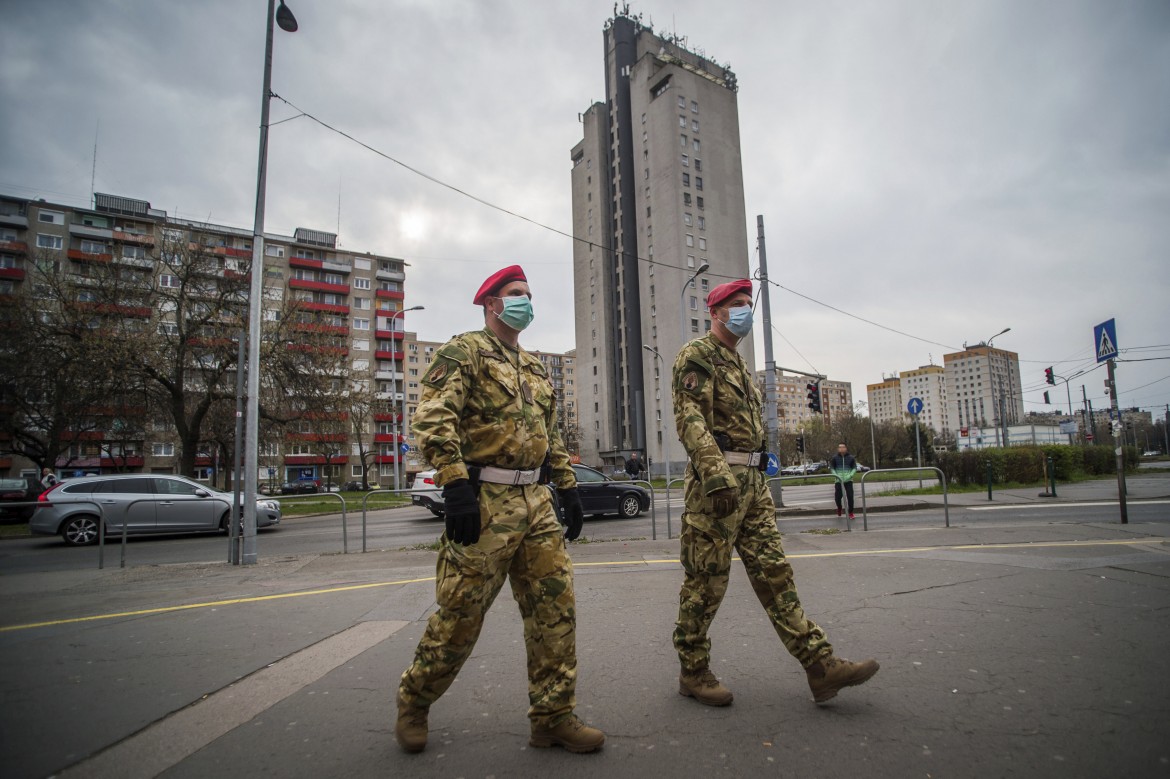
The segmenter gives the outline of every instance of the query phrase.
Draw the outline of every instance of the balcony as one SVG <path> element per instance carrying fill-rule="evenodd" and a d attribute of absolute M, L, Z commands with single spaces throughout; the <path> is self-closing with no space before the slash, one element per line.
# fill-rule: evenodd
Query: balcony
<path fill-rule="evenodd" d="M 404 292 L 401 290 L 392 290 L 378 289 L 376 292 L 376 297 L 380 299 L 385 299 L 402 300 L 404 297 Z"/>
<path fill-rule="evenodd" d="M 377 350 L 375 353 L 375 358 L 379 360 L 392 360 L 402 362 L 404 358 L 404 352 L 393 352 L 382 350 Z"/>
<path fill-rule="evenodd" d="M 113 236 L 113 231 L 109 229 L 74 223 L 69 225 L 69 234 L 89 238 L 96 238 L 106 240 L 110 240 Z"/>
<path fill-rule="evenodd" d="M 27 244 L 24 242 L 0 242 L 0 251 L 19 254 L 27 254 Z"/>
<path fill-rule="evenodd" d="M 404 436 L 400 434 L 396 435 L 393 433 L 376 433 L 374 436 L 374 444 L 387 443 L 401 443 L 405 440 Z"/>
<path fill-rule="evenodd" d="M 27 216 L 14 213 L 0 213 L 0 225 L 15 227 L 27 230 L 28 224 Z"/>
<path fill-rule="evenodd" d="M 25 278 L 26 272 L 24 268 L 14 268 L 0 268 L 0 279 L 8 280 L 21 281 Z"/>
<path fill-rule="evenodd" d="M 311 323 L 294 323 L 293 328 L 296 332 L 313 333 L 319 333 L 332 335 L 345 336 L 349 335 L 349 328 L 345 326 L 341 326 Z"/>
<path fill-rule="evenodd" d="M 298 257 L 290 257 L 288 260 L 289 267 L 293 267 L 319 270 L 323 268 L 323 261 L 315 259 Z"/>
<path fill-rule="evenodd" d="M 375 331 L 375 337 L 378 339 L 394 339 L 403 340 L 405 333 L 402 331 L 395 331 L 379 329 Z"/>
<path fill-rule="evenodd" d="M 380 380 L 402 382 L 404 378 L 402 371 L 377 370 L 374 375 L 375 380 Z"/>
<path fill-rule="evenodd" d="M 396 455 L 378 455 L 374 458 L 377 464 L 393 464 L 398 462 L 398 459 Z"/>
<path fill-rule="evenodd" d="M 310 281 L 294 278 L 289 280 L 289 287 L 293 289 L 316 291 L 344 295 L 349 295 L 350 291 L 349 286 L 344 284 L 334 284 L 318 281 Z"/>
<path fill-rule="evenodd" d="M 83 252 L 79 250 L 69 249 L 67 253 L 68 258 L 73 260 L 85 262 L 95 262 L 108 263 L 112 261 L 112 255 L 108 253 L 93 253 Z"/>
<path fill-rule="evenodd" d="M 115 241 L 120 241 L 126 243 L 130 243 L 147 246 L 153 246 L 155 241 L 153 234 L 139 233 L 135 233 L 113 230 L 112 237 Z"/>
<path fill-rule="evenodd" d="M 113 261 L 115 264 L 146 269 L 152 269 L 156 266 L 154 260 L 148 258 L 126 257 L 116 257 Z"/>
<path fill-rule="evenodd" d="M 352 267 L 350 264 L 341 262 L 334 260 L 324 260 L 320 267 L 325 270 L 339 273 L 348 274 L 352 272 Z"/>
<path fill-rule="evenodd" d="M 308 301 L 296 301 L 296 308 L 303 311 L 309 311 L 348 315 L 350 308 L 346 305 L 340 305 Z"/>
<path fill-rule="evenodd" d="M 381 280 L 389 281 L 404 282 L 405 278 L 405 273 L 401 271 L 378 270 L 375 274 L 376 279 Z"/>
<path fill-rule="evenodd" d="M 308 344 L 298 343 L 288 343 L 287 348 L 292 351 L 297 351 L 313 353 L 344 355 L 348 355 L 349 351 L 348 347 L 344 346 Z"/>
<path fill-rule="evenodd" d="M 394 422 L 401 421 L 400 419 L 401 415 L 397 413 L 375 413 L 373 416 L 375 422 Z"/>
<path fill-rule="evenodd" d="M 375 396 L 377 400 L 390 401 L 400 404 L 404 397 L 403 393 L 377 392 Z"/>

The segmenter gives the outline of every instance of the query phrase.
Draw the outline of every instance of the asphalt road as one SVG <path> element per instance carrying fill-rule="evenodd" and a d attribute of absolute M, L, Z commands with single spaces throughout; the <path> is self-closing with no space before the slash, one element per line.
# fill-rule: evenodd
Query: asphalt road
<path fill-rule="evenodd" d="M 989 526 L 1023 521 L 1065 523 L 1117 521 L 1116 506 L 1092 501 L 1090 505 L 1062 504 L 951 507 L 952 525 Z M 99 561 L 96 547 L 70 548 L 57 537 L 26 538 L 0 541 L 0 574 L 94 569 Z M 341 515 L 286 518 L 279 528 L 259 532 L 257 543 L 258 554 L 265 558 L 344 551 Z M 225 536 L 215 534 L 130 538 L 126 551 L 127 565 L 160 565 L 227 560 L 228 542 Z M 442 523 L 428 511 L 411 506 L 368 513 L 366 525 L 366 550 L 395 550 L 434 543 L 442 531 Z M 661 494 L 656 500 L 657 516 L 654 520 L 649 512 L 631 520 L 610 516 L 588 519 L 582 537 L 588 540 L 651 539 L 656 527 L 658 540 L 667 539 L 666 500 Z M 869 515 L 870 529 L 943 527 L 943 512 L 937 508 Z M 785 487 L 785 505 L 791 507 L 832 501 L 832 485 Z M 829 528 L 846 529 L 845 520 L 824 516 L 779 518 L 780 530 L 790 533 Z M 1130 502 L 1131 522 L 1170 522 L 1170 504 Z M 348 514 L 348 552 L 357 554 L 362 551 L 361 512 Z M 670 507 L 672 535 L 677 535 L 682 505 L 681 493 L 672 493 Z M 116 537 L 106 546 L 105 566 L 118 567 L 121 549 Z M 861 530 L 860 506 L 853 528 Z"/>

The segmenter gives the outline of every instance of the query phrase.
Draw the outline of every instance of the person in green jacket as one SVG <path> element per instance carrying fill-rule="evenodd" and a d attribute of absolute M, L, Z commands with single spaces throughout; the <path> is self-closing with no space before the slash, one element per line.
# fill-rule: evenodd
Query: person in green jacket
<path fill-rule="evenodd" d="M 854 519 L 854 493 L 852 480 L 858 469 L 858 464 L 855 458 L 849 453 L 847 445 L 843 442 L 838 444 L 837 453 L 830 461 L 830 469 L 837 480 L 834 485 L 834 497 L 838 516 L 842 515 L 843 492 L 847 498 L 848 514 L 849 519 Z"/>

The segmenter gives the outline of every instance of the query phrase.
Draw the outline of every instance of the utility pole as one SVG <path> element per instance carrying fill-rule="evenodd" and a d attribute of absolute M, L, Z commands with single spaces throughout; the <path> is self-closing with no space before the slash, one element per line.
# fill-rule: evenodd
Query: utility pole
<path fill-rule="evenodd" d="M 778 455 L 779 446 L 778 437 L 778 396 L 776 370 L 774 358 L 770 306 L 770 297 L 763 215 L 757 215 L 757 225 L 759 256 L 759 277 L 761 285 L 762 319 L 764 334 L 765 384 L 765 424 L 768 451 Z M 775 482 L 776 486 L 774 501 L 777 507 L 783 507 L 781 482 Z"/>
<path fill-rule="evenodd" d="M 1170 404 L 1167 404 L 1166 409 L 1166 414 L 1164 422 L 1164 441 L 1165 447 L 1163 450 L 1163 455 L 1170 454 Z"/>
<path fill-rule="evenodd" d="M 1115 374 L 1115 359 L 1108 359 L 1107 366 L 1111 408 L 1116 414 L 1116 418 L 1113 423 L 1115 452 L 1119 495 L 1120 519 L 1121 524 L 1128 524 L 1128 518 L 1124 466 L 1124 424 L 1121 418 Z"/>
<path fill-rule="evenodd" d="M 1084 422 L 1084 437 L 1083 442 L 1087 445 L 1094 443 L 1093 438 L 1094 438 L 1091 426 L 1091 416 L 1088 410 L 1088 401 L 1085 387 L 1082 383 L 1082 415 Z"/>

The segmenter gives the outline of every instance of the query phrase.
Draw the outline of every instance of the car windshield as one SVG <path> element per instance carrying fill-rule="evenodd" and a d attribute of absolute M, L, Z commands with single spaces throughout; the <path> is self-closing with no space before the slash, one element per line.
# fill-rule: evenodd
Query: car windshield
<path fill-rule="evenodd" d="M 7 491 L 22 490 L 22 491 L 26 489 L 26 484 L 24 480 L 20 479 L 0 479 L 0 490 Z"/>

